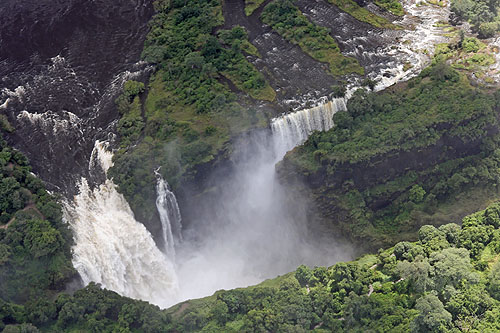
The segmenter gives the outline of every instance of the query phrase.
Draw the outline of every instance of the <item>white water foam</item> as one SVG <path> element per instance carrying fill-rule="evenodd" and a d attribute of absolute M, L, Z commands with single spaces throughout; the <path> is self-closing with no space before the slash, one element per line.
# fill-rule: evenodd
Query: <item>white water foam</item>
<path fill-rule="evenodd" d="M 176 302 L 179 290 L 177 278 L 173 264 L 157 247 L 151 235 L 142 224 L 136 221 L 130 208 L 124 197 L 116 191 L 116 187 L 112 180 L 108 180 L 97 188 L 91 190 L 86 179 L 82 178 L 79 188 L 79 194 L 75 196 L 73 202 L 64 204 L 64 217 L 71 227 L 73 231 L 75 243 L 73 247 L 73 263 L 86 285 L 92 281 L 100 284 L 104 287 L 115 291 L 125 296 L 146 300 L 161 306 L 169 306 Z M 112 153 L 107 150 L 107 144 L 97 141 L 92 155 L 95 160 L 105 172 L 112 166 Z"/>
<path fill-rule="evenodd" d="M 402 38 L 395 43 L 384 48 L 380 53 L 389 56 L 394 57 L 397 61 L 389 63 L 379 68 L 377 72 L 370 73 L 369 77 L 376 81 L 375 91 L 382 90 L 398 82 L 407 80 L 419 74 L 422 69 L 429 64 L 435 45 L 448 40 L 438 23 L 449 20 L 449 8 L 432 5 L 419 5 L 411 0 L 403 1 L 404 8 L 408 13 L 403 20 L 402 25 L 408 27 L 418 18 L 418 22 L 413 29 L 406 30 Z M 347 111 L 346 103 L 354 91 L 359 88 L 355 83 L 350 85 L 345 98 L 334 99 L 321 105 L 282 115 L 271 120 L 271 127 L 276 148 L 276 152 L 279 157 L 283 157 L 286 152 L 303 143 L 313 131 L 326 131 L 333 127 L 333 114 L 339 111 Z M 359 44 L 359 50 L 363 51 L 363 45 L 358 41 L 365 41 L 366 37 L 355 37 L 351 42 Z M 405 62 L 412 65 L 408 68 L 404 67 Z M 363 56 L 371 56 L 365 52 Z M 392 30 L 385 33 L 392 34 Z"/>
<path fill-rule="evenodd" d="M 24 109 L 17 116 L 17 120 L 28 122 L 41 129 L 44 133 L 56 135 L 62 132 L 67 133 L 72 131 L 76 131 L 83 135 L 81 127 L 82 120 L 78 116 L 71 112 L 63 110 L 58 113 L 48 111 L 41 113 L 30 113 Z"/>
<path fill-rule="evenodd" d="M 414 0 L 405 0 L 401 2 L 407 14 L 400 24 L 406 27 L 405 34 L 393 44 L 389 45 L 381 52 L 398 59 L 397 63 L 391 63 L 384 69 L 377 73 L 373 73 L 372 79 L 377 80 L 376 91 L 382 90 L 400 81 L 404 81 L 419 74 L 422 69 L 429 65 L 433 52 L 434 54 L 435 45 L 449 41 L 443 29 L 439 24 L 448 21 L 450 13 L 448 6 L 443 7 L 430 4 L 424 1 L 418 3 Z M 417 17 L 418 23 L 414 23 Z M 405 64 L 409 65 L 405 69 Z"/>
<path fill-rule="evenodd" d="M 314 130 L 328 130 L 334 125 L 332 119 L 334 112 L 346 110 L 346 99 L 337 99 L 315 107 L 272 119 L 273 143 L 270 148 L 264 144 L 248 155 L 245 161 L 236 164 L 236 174 L 226 181 L 222 202 L 218 203 L 217 212 L 222 221 L 200 221 L 197 232 L 203 239 L 189 238 L 179 247 L 177 255 L 178 265 L 176 273 L 172 263 L 156 247 L 151 237 L 142 224 L 135 221 L 128 205 L 110 180 L 97 189 L 91 190 L 84 179 L 74 204 L 65 210 L 75 232 L 76 241 L 74 262 L 85 282 L 94 281 L 128 296 L 149 300 L 161 305 L 165 305 L 165 300 L 181 300 L 208 295 L 221 288 L 243 287 L 292 270 L 300 263 L 325 265 L 349 258 L 349 251 L 337 251 L 331 241 L 326 248 L 323 244 L 309 242 L 304 232 L 304 217 L 291 216 L 283 203 L 286 199 L 286 191 L 275 179 L 274 165 L 286 152 L 304 141 Z M 157 179 L 157 207 L 160 215 L 171 217 L 166 206 L 168 186 L 161 177 Z M 167 254 L 175 248 L 174 234 L 172 220 L 162 219 Z M 105 171 L 111 164 L 111 154 L 101 147 L 97 143 L 93 159 Z M 409 77 L 400 65 L 393 78 L 394 82 Z M 382 79 L 377 88 L 390 85 L 392 81 Z M 180 278 L 178 286 L 176 275 Z"/>

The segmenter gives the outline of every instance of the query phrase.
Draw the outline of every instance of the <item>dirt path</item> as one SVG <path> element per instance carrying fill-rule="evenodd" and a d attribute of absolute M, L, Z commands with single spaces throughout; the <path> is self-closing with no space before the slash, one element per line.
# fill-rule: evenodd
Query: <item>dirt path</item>
<path fill-rule="evenodd" d="M 34 203 L 30 203 L 22 209 L 22 211 L 26 211 L 31 210 L 35 211 L 39 216 L 40 218 L 45 219 L 45 218 L 41 212 L 38 209 Z M 0 229 L 6 229 L 15 221 L 15 217 L 14 217 L 10 219 L 7 224 L 3 225 L 0 226 Z"/>

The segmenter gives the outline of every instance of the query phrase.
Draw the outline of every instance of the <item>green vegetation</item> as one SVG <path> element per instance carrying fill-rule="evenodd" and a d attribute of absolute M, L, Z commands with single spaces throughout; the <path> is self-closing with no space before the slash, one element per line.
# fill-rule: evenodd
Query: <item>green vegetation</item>
<path fill-rule="evenodd" d="M 460 20 L 465 21 L 470 23 L 475 31 L 478 32 L 480 37 L 487 38 L 494 36 L 499 29 L 500 18 L 498 15 L 498 8 L 500 4 L 499 0 L 451 0 L 450 8 L 453 14 Z"/>
<path fill-rule="evenodd" d="M 387 250 L 380 250 L 377 255 L 367 255 L 353 262 L 339 263 L 329 268 L 317 267 L 313 269 L 301 266 L 293 273 L 263 283 L 254 287 L 218 292 L 213 296 L 204 299 L 185 302 L 167 310 L 173 322 L 169 328 L 176 331 L 275 332 L 301 332 L 305 331 L 324 332 L 491 332 L 500 330 L 500 298 L 498 278 L 500 274 L 500 204 L 496 203 L 484 210 L 464 218 L 462 227 L 455 224 L 447 224 L 437 228 L 427 225 L 419 229 L 417 242 L 401 242 Z"/>
<path fill-rule="evenodd" d="M 312 331 L 317 332 L 460 332 L 492 332 L 500 329 L 500 259 L 500 203 L 494 203 L 485 209 L 464 218 L 461 226 L 453 223 L 435 227 L 427 224 L 419 229 L 417 242 L 401 242 L 386 250 L 379 250 L 377 254 L 366 255 L 352 262 L 340 263 L 328 268 L 299 266 L 296 271 L 251 287 L 217 292 L 212 296 L 179 304 L 166 311 L 142 301 L 132 300 L 101 288 L 93 283 L 73 295 L 61 294 L 52 299 L 42 298 L 19 305 L 0 302 L 0 325 L 6 332 L 93 332 L 292 332 Z"/>
<path fill-rule="evenodd" d="M 248 17 L 249 16 L 265 2 L 265 0 L 245 0 L 245 13 Z"/>
<path fill-rule="evenodd" d="M 351 0 L 328 0 L 328 1 L 347 13 L 352 16 L 359 21 L 367 23 L 379 28 L 392 29 L 399 29 L 400 27 L 396 26 L 386 19 L 371 12 L 364 8 L 359 6 L 355 1 Z M 399 10 L 395 9 L 399 6 L 396 5 L 397 1 L 385 1 L 381 0 L 375 3 L 383 7 L 394 8 L 394 14 L 399 15 Z"/>
<path fill-rule="evenodd" d="M 490 47 L 476 38 L 472 37 L 465 37 L 463 31 L 459 31 L 456 42 L 439 44 L 436 47 L 435 56 L 443 61 L 450 63 L 453 68 L 470 72 L 473 72 L 477 78 L 481 78 L 485 77 L 486 73 L 489 69 L 489 66 L 495 63 L 495 50 Z"/>
<path fill-rule="evenodd" d="M 131 205 L 139 220 L 148 222 L 155 212 L 154 171 L 158 166 L 165 179 L 175 188 L 181 179 L 188 180 L 195 176 L 200 165 L 210 163 L 229 150 L 230 138 L 253 127 L 265 126 L 265 117 L 262 112 L 246 106 L 253 103 L 252 99 L 275 100 L 276 93 L 263 76 L 245 57 L 244 53 L 259 57 L 259 52 L 248 40 L 247 33 L 244 28 L 237 26 L 231 29 L 214 32 L 223 22 L 221 5 L 219 0 L 187 1 L 171 1 L 163 0 L 156 2 L 157 13 L 151 23 L 151 30 L 146 40 L 143 56 L 146 60 L 157 64 L 158 71 L 151 77 L 147 88 L 136 82 L 129 82 L 125 85 L 123 94 L 117 100 L 117 105 L 122 117 L 118 124 L 121 148 L 114 156 L 114 164 L 109 173 Z M 236 94 L 239 90 L 249 96 L 242 96 L 236 103 Z"/>
<path fill-rule="evenodd" d="M 497 197 L 500 177 L 500 138 L 497 134 L 497 111 L 500 106 L 500 94 L 472 87 L 466 77 L 443 63 L 438 63 L 422 72 L 420 76 L 388 91 L 369 94 L 364 91 L 357 91 L 348 103 L 348 112 L 339 112 L 334 115 L 335 128 L 327 132 L 314 133 L 305 144 L 288 154 L 277 170 L 283 179 L 298 177 L 306 180 L 313 189 L 313 197 L 319 212 L 329 223 L 370 248 L 389 245 L 399 240 L 413 238 L 417 229 L 424 224 L 440 224 L 455 220 L 482 207 L 490 200 Z"/>
<path fill-rule="evenodd" d="M 404 14 L 404 10 L 400 2 L 396 0 L 378 0 L 374 2 L 379 6 L 385 9 L 395 15 L 399 16 L 403 16 Z"/>
<path fill-rule="evenodd" d="M 269 25 L 279 34 L 284 38 L 292 43 L 297 45 L 306 53 L 316 60 L 329 64 L 330 72 L 334 75 L 343 75 L 351 73 L 364 74 L 364 70 L 359 64 L 356 59 L 343 56 L 336 42 L 330 35 L 328 29 L 316 25 L 310 22 L 290 0 L 278 0 L 272 2 L 265 7 L 261 17 L 263 22 Z"/>
<path fill-rule="evenodd" d="M 335 128 L 327 132 L 319 132 L 312 135 L 308 141 L 293 154 L 299 158 L 298 162 L 307 170 L 316 170 L 324 163 L 335 165 L 367 161 L 376 156 L 393 152 L 408 151 L 433 145 L 445 135 L 456 137 L 466 141 L 474 140 L 485 135 L 487 126 L 496 124 L 495 111 L 496 101 L 493 95 L 472 87 L 466 77 L 443 63 L 439 63 L 423 71 L 421 75 L 408 83 L 408 89 L 400 90 L 396 89 L 377 94 L 370 94 L 363 90 L 358 90 L 348 102 L 348 112 L 339 112 L 334 115 Z"/>
<path fill-rule="evenodd" d="M 90 283 L 86 288 L 76 291 L 72 296 L 62 293 L 54 299 L 40 299 L 29 302 L 22 306 L 4 303 L 0 303 L 0 328 L 6 327 L 3 332 L 13 332 L 17 333 L 28 332 L 140 332 L 164 332 L 169 322 L 166 314 L 157 307 L 146 302 L 123 297 L 111 291 L 101 289 L 99 285 Z"/>
<path fill-rule="evenodd" d="M 221 73 L 235 84 L 237 88 L 248 93 L 252 98 L 262 100 L 273 101 L 277 95 L 274 90 L 266 81 L 262 74 L 259 73 L 255 67 L 246 60 L 241 51 L 256 56 L 261 56 L 255 46 L 248 41 L 248 37 L 245 29 L 239 26 L 235 26 L 230 30 L 221 30 L 218 32 L 219 38 L 223 45 L 237 52 L 229 52 L 221 61 L 227 62 L 224 66 L 220 66 Z"/>
<path fill-rule="evenodd" d="M 4 140 L 0 138 L 0 320 L 0 329 L 13 320 L 26 320 L 22 305 L 17 304 L 31 304 L 51 297 L 64 289 L 64 284 L 74 277 L 76 273 L 72 266 L 70 248 L 72 241 L 72 237 L 67 225 L 63 223 L 61 208 L 54 198 L 46 191 L 42 182 L 30 173 L 31 169 L 26 157 L 18 151 L 9 147 Z M 24 325 L 27 330 L 30 325 Z"/>

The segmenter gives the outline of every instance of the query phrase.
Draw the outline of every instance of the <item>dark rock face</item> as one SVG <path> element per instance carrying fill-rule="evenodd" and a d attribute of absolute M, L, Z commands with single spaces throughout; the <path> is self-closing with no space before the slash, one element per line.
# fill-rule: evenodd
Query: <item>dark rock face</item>
<path fill-rule="evenodd" d="M 417 172 L 430 170 L 441 163 L 470 156 L 478 156 L 481 152 L 481 147 L 485 137 L 466 142 L 458 138 L 445 135 L 432 146 L 406 151 L 394 151 L 383 155 L 377 156 L 369 161 L 352 164 L 346 163 L 334 167 L 334 173 L 328 172 L 329 165 L 325 164 L 316 172 L 305 175 L 295 168 L 286 158 L 278 164 L 277 173 L 281 183 L 286 184 L 296 192 L 309 194 L 311 204 L 308 208 L 309 220 L 320 225 L 326 225 L 356 243 L 366 251 L 376 251 L 379 247 L 394 243 L 394 237 L 386 239 L 356 235 L 349 231 L 349 223 L 355 223 L 357 217 L 353 217 L 350 211 L 346 210 L 338 199 L 347 191 L 354 189 L 360 192 L 394 180 L 404 175 L 410 170 Z M 399 192 L 395 192 L 388 195 L 382 194 L 373 201 L 365 204 L 375 214 L 389 205 L 398 198 Z M 482 207 L 470 207 L 458 218 L 460 218 Z M 489 135 L 494 135 L 498 133 L 498 128 L 491 126 L 488 130 Z M 351 184 L 346 189 L 346 183 Z M 361 239 L 356 237 L 366 237 Z"/>
<path fill-rule="evenodd" d="M 296 177 L 307 184 L 312 189 L 318 189 L 328 184 L 328 187 L 337 188 L 341 187 L 346 180 L 352 179 L 356 188 L 361 191 L 381 183 L 391 180 L 400 176 L 409 170 L 421 171 L 448 160 L 479 154 L 481 150 L 482 139 L 464 143 L 461 139 L 452 137 L 444 136 L 435 145 L 422 149 L 416 149 L 409 151 L 395 151 L 386 155 L 378 156 L 367 162 L 362 162 L 354 164 L 346 164 L 335 167 L 335 172 L 332 174 L 328 174 L 326 165 L 313 174 L 302 177 L 299 172 L 290 167 L 286 160 L 280 163 L 278 170 L 278 174 L 283 181 L 292 181 Z"/>
<path fill-rule="evenodd" d="M 300 9 L 310 20 L 318 25 L 329 28 L 332 36 L 336 39 L 343 53 L 352 57 L 356 58 L 365 69 L 366 73 L 379 70 L 379 67 L 391 61 L 395 60 L 384 52 L 378 52 L 382 49 L 391 44 L 403 32 L 385 30 L 377 28 L 367 23 L 359 21 L 336 7 L 329 4 L 323 0 L 307 1 L 309 0 L 299 0 L 296 4 Z M 366 4 L 358 4 L 363 7 Z"/>
<path fill-rule="evenodd" d="M 1 102 L 8 101 L 1 110 L 17 130 L 8 136 L 9 142 L 28 156 L 35 171 L 51 188 L 68 194 L 73 192 L 75 183 L 81 176 L 87 176 L 89 159 L 95 139 L 107 137 L 114 120 L 118 118 L 113 101 L 122 81 L 134 73 L 138 75 L 144 72 L 145 64 L 137 64 L 145 37 L 148 30 L 147 23 L 153 13 L 152 2 L 144 0 L 121 0 L 112 2 L 97 0 L 40 1 L 26 0 L 5 0 L 0 7 L 0 74 Z"/>
<path fill-rule="evenodd" d="M 281 111 L 288 111 L 288 105 L 287 101 L 307 95 L 309 100 L 325 96 L 335 80 L 328 72 L 328 65 L 319 63 L 303 52 L 300 48 L 284 39 L 261 21 L 260 16 L 265 6 L 269 1 L 264 2 L 264 4 L 247 17 L 244 11 L 245 5 L 245 0 L 225 0 L 223 6 L 225 23 L 223 28 L 228 29 L 236 25 L 244 26 L 248 32 L 250 42 L 256 46 L 262 58 L 248 56 L 249 60 L 263 73 L 277 92 L 277 102 L 282 107 Z M 289 106 L 297 106 L 293 104 Z"/>

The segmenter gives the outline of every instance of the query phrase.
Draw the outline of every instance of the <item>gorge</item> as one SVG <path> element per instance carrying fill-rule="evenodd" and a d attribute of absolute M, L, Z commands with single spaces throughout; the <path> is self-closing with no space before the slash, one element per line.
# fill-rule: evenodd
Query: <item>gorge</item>
<path fill-rule="evenodd" d="M 63 218 L 72 235 L 71 248 L 72 263 L 78 274 L 66 278 L 67 289 L 100 293 L 93 283 L 126 297 L 146 301 L 165 309 L 187 300 L 213 295 L 216 291 L 252 286 L 274 277 L 288 289 L 328 286 L 319 269 L 308 271 L 307 267 L 330 266 L 402 241 L 419 239 L 419 246 L 426 246 L 417 230 L 425 224 L 446 225 L 487 206 L 495 197 L 497 127 L 496 62 L 491 62 L 496 40 L 478 41 L 465 26 L 449 25 L 449 4 L 401 1 L 401 11 L 384 9 L 383 2 L 218 0 L 190 1 L 118 1 L 111 3 L 78 0 L 55 4 L 25 1 L 20 4 L 9 1 L 1 6 L 0 63 L 1 82 L 0 107 L 2 132 L 8 144 L 27 155 L 34 173 L 51 192 L 61 195 Z M 181 331 L 200 330 L 199 323 L 186 317 L 197 305 L 196 301 L 167 309 L 172 326 L 177 319 Z M 389 249 L 367 257 L 368 269 L 375 272 L 391 260 L 383 256 Z M 449 247 L 466 244 L 450 240 L 451 231 L 441 226 L 435 237 L 446 237 Z M 226 294 L 220 291 L 206 300 L 220 303 Z M 206 317 L 222 326 L 227 322 L 211 312 Z M 381 290 L 373 278 L 368 296 Z M 449 214 L 450 200 L 463 207 Z M 313 320 L 308 324 L 311 329 L 328 321 Z M 326 329 L 344 319 L 338 313 Z M 244 326 L 246 331 L 277 330 Z M 351 289 L 361 296 L 367 286 Z M 441 185 L 440 178 L 454 180 Z M 26 20 L 17 24 L 16 15 Z M 249 4 L 258 3 L 250 12 Z"/>

